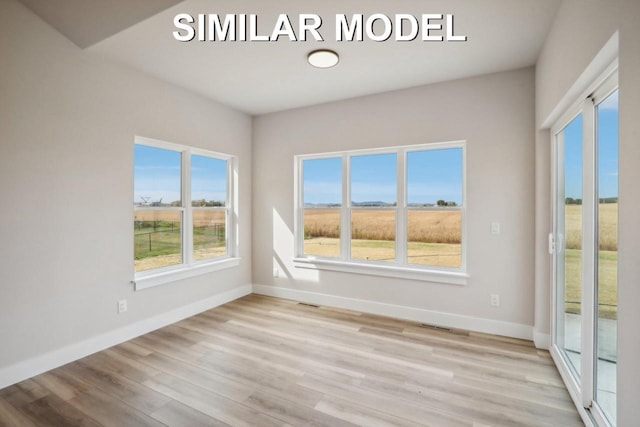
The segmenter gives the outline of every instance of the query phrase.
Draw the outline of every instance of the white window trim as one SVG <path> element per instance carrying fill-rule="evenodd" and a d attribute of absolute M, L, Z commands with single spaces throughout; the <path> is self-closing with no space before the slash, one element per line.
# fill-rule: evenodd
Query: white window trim
<path fill-rule="evenodd" d="M 468 208 L 466 193 L 466 140 L 432 143 L 406 146 L 388 147 L 376 149 L 355 150 L 295 156 L 294 161 L 294 227 L 295 245 L 293 262 L 296 267 L 398 278 L 459 285 L 466 285 L 469 277 L 467 270 L 467 241 L 466 212 Z M 397 207 L 380 207 L 375 210 L 392 210 L 396 212 L 396 261 L 392 263 L 357 260 L 350 259 L 351 239 L 343 236 L 351 236 L 351 223 L 349 213 L 354 209 L 351 205 L 350 186 L 350 157 L 376 154 L 396 154 L 398 163 L 397 172 Z M 304 255 L 304 209 L 311 209 L 303 206 L 303 161 L 342 157 L 342 203 L 340 207 L 319 209 L 334 209 L 340 211 L 341 218 L 340 259 Z M 429 208 L 411 207 L 406 206 L 406 193 L 407 189 L 406 176 L 407 153 L 416 151 L 439 150 L 453 148 L 462 148 L 462 204 L 454 208 L 433 207 Z M 406 220 L 409 210 L 460 211 L 462 215 L 461 226 L 461 243 L 462 255 L 460 268 L 453 268 L 430 266 L 423 266 L 407 263 L 407 227 Z M 355 208 L 355 210 L 364 210 L 367 208 Z"/>
<path fill-rule="evenodd" d="M 238 256 L 237 187 L 237 158 L 232 155 L 206 150 L 144 137 L 135 136 L 135 145 L 141 145 L 173 151 L 181 152 L 181 192 L 182 206 L 178 208 L 163 207 L 158 210 L 174 210 L 182 212 L 183 217 L 182 224 L 183 231 L 182 240 L 183 263 L 177 265 L 140 272 L 134 270 L 132 283 L 136 291 L 208 273 L 238 266 L 241 262 Z M 227 255 L 206 260 L 194 261 L 193 256 L 193 241 L 192 218 L 193 209 L 190 196 L 191 190 L 191 181 L 190 164 L 192 155 L 219 159 L 227 161 L 227 197 L 224 208 L 209 208 L 213 210 L 225 210 L 227 223 L 225 238 L 226 240 Z M 136 211 L 135 207 L 132 214 Z"/>

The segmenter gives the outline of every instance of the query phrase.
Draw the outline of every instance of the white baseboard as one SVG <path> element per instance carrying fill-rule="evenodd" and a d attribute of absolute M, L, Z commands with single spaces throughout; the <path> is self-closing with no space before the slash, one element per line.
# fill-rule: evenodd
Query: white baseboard
<path fill-rule="evenodd" d="M 11 385 L 89 355 L 165 326 L 242 297 L 251 293 L 252 289 L 251 285 L 244 285 L 190 304 L 126 326 L 67 346 L 0 369 L 0 389 Z"/>
<path fill-rule="evenodd" d="M 536 348 L 541 349 L 549 350 L 551 346 L 551 338 L 549 334 L 543 333 L 538 332 L 534 330 L 533 333 L 533 340 L 536 347 Z"/>
<path fill-rule="evenodd" d="M 445 327 L 479 332 L 529 340 L 533 340 L 533 327 L 527 325 L 436 311 L 359 299 L 336 296 L 332 295 L 266 285 L 253 284 L 253 293 L 321 305 L 336 307 L 407 320 Z"/>

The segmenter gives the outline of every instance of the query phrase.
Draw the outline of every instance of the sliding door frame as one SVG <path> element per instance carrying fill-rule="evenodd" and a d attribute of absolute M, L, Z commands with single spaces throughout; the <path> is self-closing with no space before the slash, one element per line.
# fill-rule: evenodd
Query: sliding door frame
<path fill-rule="evenodd" d="M 585 409 L 592 426 L 607 427 L 611 426 L 604 413 L 596 401 L 597 326 L 598 306 L 597 308 L 598 248 L 597 228 L 598 224 L 598 176 L 597 105 L 618 89 L 618 61 L 616 60 L 590 85 L 588 89 L 559 119 L 551 129 L 551 161 L 552 227 L 549 249 L 552 259 L 551 278 L 551 305 L 552 309 L 551 336 L 551 354 L 575 404 Z M 563 351 L 558 344 L 558 324 L 564 319 L 559 319 L 560 310 L 556 282 L 557 272 L 565 266 L 559 266 L 557 260 L 558 246 L 563 244 L 563 239 L 558 234 L 558 224 L 565 219 L 558 218 L 559 189 L 558 184 L 561 178 L 558 172 L 564 161 L 558 150 L 558 136 L 572 120 L 581 114 L 583 118 L 582 171 L 583 182 L 582 195 L 582 290 L 581 313 L 581 353 L 580 378 L 578 382 Z"/>

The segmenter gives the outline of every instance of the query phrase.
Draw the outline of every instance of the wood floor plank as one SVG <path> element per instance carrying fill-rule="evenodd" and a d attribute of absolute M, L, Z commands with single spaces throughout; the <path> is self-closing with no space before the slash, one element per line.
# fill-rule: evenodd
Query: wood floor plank
<path fill-rule="evenodd" d="M 231 425 L 251 427 L 258 425 L 266 427 L 284 425 L 284 423 L 267 415 L 236 402 L 167 374 L 160 374 L 152 379 L 145 381 L 145 385 L 209 416 Z"/>
<path fill-rule="evenodd" d="M 0 427 L 11 427 L 16 426 L 33 427 L 37 427 L 37 424 L 33 421 L 22 411 L 16 408 L 12 405 L 2 398 L 0 398 Z"/>
<path fill-rule="evenodd" d="M 434 409 L 428 405 L 426 400 L 420 404 L 411 403 L 397 398 L 387 393 L 370 391 L 357 386 L 329 381 L 314 375 L 308 375 L 298 383 L 303 386 L 326 394 L 336 399 L 352 403 L 363 407 L 381 411 L 387 414 L 423 425 L 437 427 L 468 427 L 472 425 L 472 419 L 449 412 L 445 409 L 438 408 Z"/>
<path fill-rule="evenodd" d="M 69 374 L 81 378 L 85 381 L 108 395 L 118 399 L 130 406 L 144 413 L 150 413 L 167 403 L 170 399 L 144 386 L 102 366 L 89 364 L 85 360 L 78 363 L 64 367 Z"/>
<path fill-rule="evenodd" d="M 548 352 L 536 349 L 531 342 L 458 330 L 449 331 L 401 320 L 329 307 L 317 307 L 261 295 L 250 295 L 0 390 L 0 426 L 273 426 L 422 426 L 445 427 L 579 426 L 583 425 Z"/>
<path fill-rule="evenodd" d="M 115 397 L 104 392 L 96 388 L 91 388 L 68 402 L 70 404 L 85 414 L 85 419 L 90 419 L 94 420 L 101 425 L 107 427 L 120 427 L 125 426 L 138 427 L 160 427 L 165 425 L 156 420 L 149 415 L 129 405 Z"/>
<path fill-rule="evenodd" d="M 413 427 L 418 427 L 422 425 L 406 419 L 387 414 L 370 407 L 366 408 L 344 400 L 334 398 L 330 396 L 326 396 L 323 400 L 316 405 L 315 409 L 338 418 L 360 426 L 377 427 L 390 427 L 394 426 Z"/>
<path fill-rule="evenodd" d="M 266 413 L 277 419 L 281 420 L 287 424 L 295 426 L 302 425 L 306 425 L 320 427 L 353 427 L 354 424 L 317 410 L 313 407 L 309 407 L 297 404 L 289 400 L 280 398 L 271 394 L 260 392 L 256 392 L 244 401 L 245 404 L 262 413 Z"/>
<path fill-rule="evenodd" d="M 186 363 L 180 363 L 177 360 L 160 353 L 156 353 L 144 357 L 141 361 L 163 372 L 223 396 L 237 401 L 241 401 L 247 398 L 255 389 L 251 386 L 241 384 L 234 380 L 205 369 L 200 365 L 194 365 Z"/>
<path fill-rule="evenodd" d="M 69 378 L 61 374 L 61 369 L 58 370 L 44 373 L 33 378 L 34 381 L 63 400 L 68 401 L 84 391 L 90 386 L 74 378 Z"/>
<path fill-rule="evenodd" d="M 22 407 L 22 411 L 40 427 L 57 427 L 61 426 L 78 427 L 97 427 L 101 425 L 71 404 L 52 394 L 49 394 L 41 398 L 27 404 Z M 85 392 L 89 393 L 90 389 Z"/>
<path fill-rule="evenodd" d="M 20 407 L 47 396 L 51 393 L 32 379 L 28 379 L 17 384 L 11 387 L 0 390 L 0 397 L 5 399 L 9 403 L 15 407 Z"/>
<path fill-rule="evenodd" d="M 207 415 L 191 407 L 174 400 L 172 400 L 151 414 L 154 418 L 162 422 L 168 426 L 177 427 L 228 427 L 230 425 Z"/>

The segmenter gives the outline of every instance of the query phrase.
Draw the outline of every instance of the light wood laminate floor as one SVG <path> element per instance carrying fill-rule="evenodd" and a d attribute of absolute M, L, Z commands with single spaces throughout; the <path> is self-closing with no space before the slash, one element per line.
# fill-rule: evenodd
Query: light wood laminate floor
<path fill-rule="evenodd" d="M 251 295 L 0 390 L 0 425 L 15 426 L 228 426 L 391 426 L 583 426 L 548 352 L 535 349 L 531 342 L 458 331 L 443 331 L 409 322 L 325 307 L 315 307 L 280 299 Z"/>

